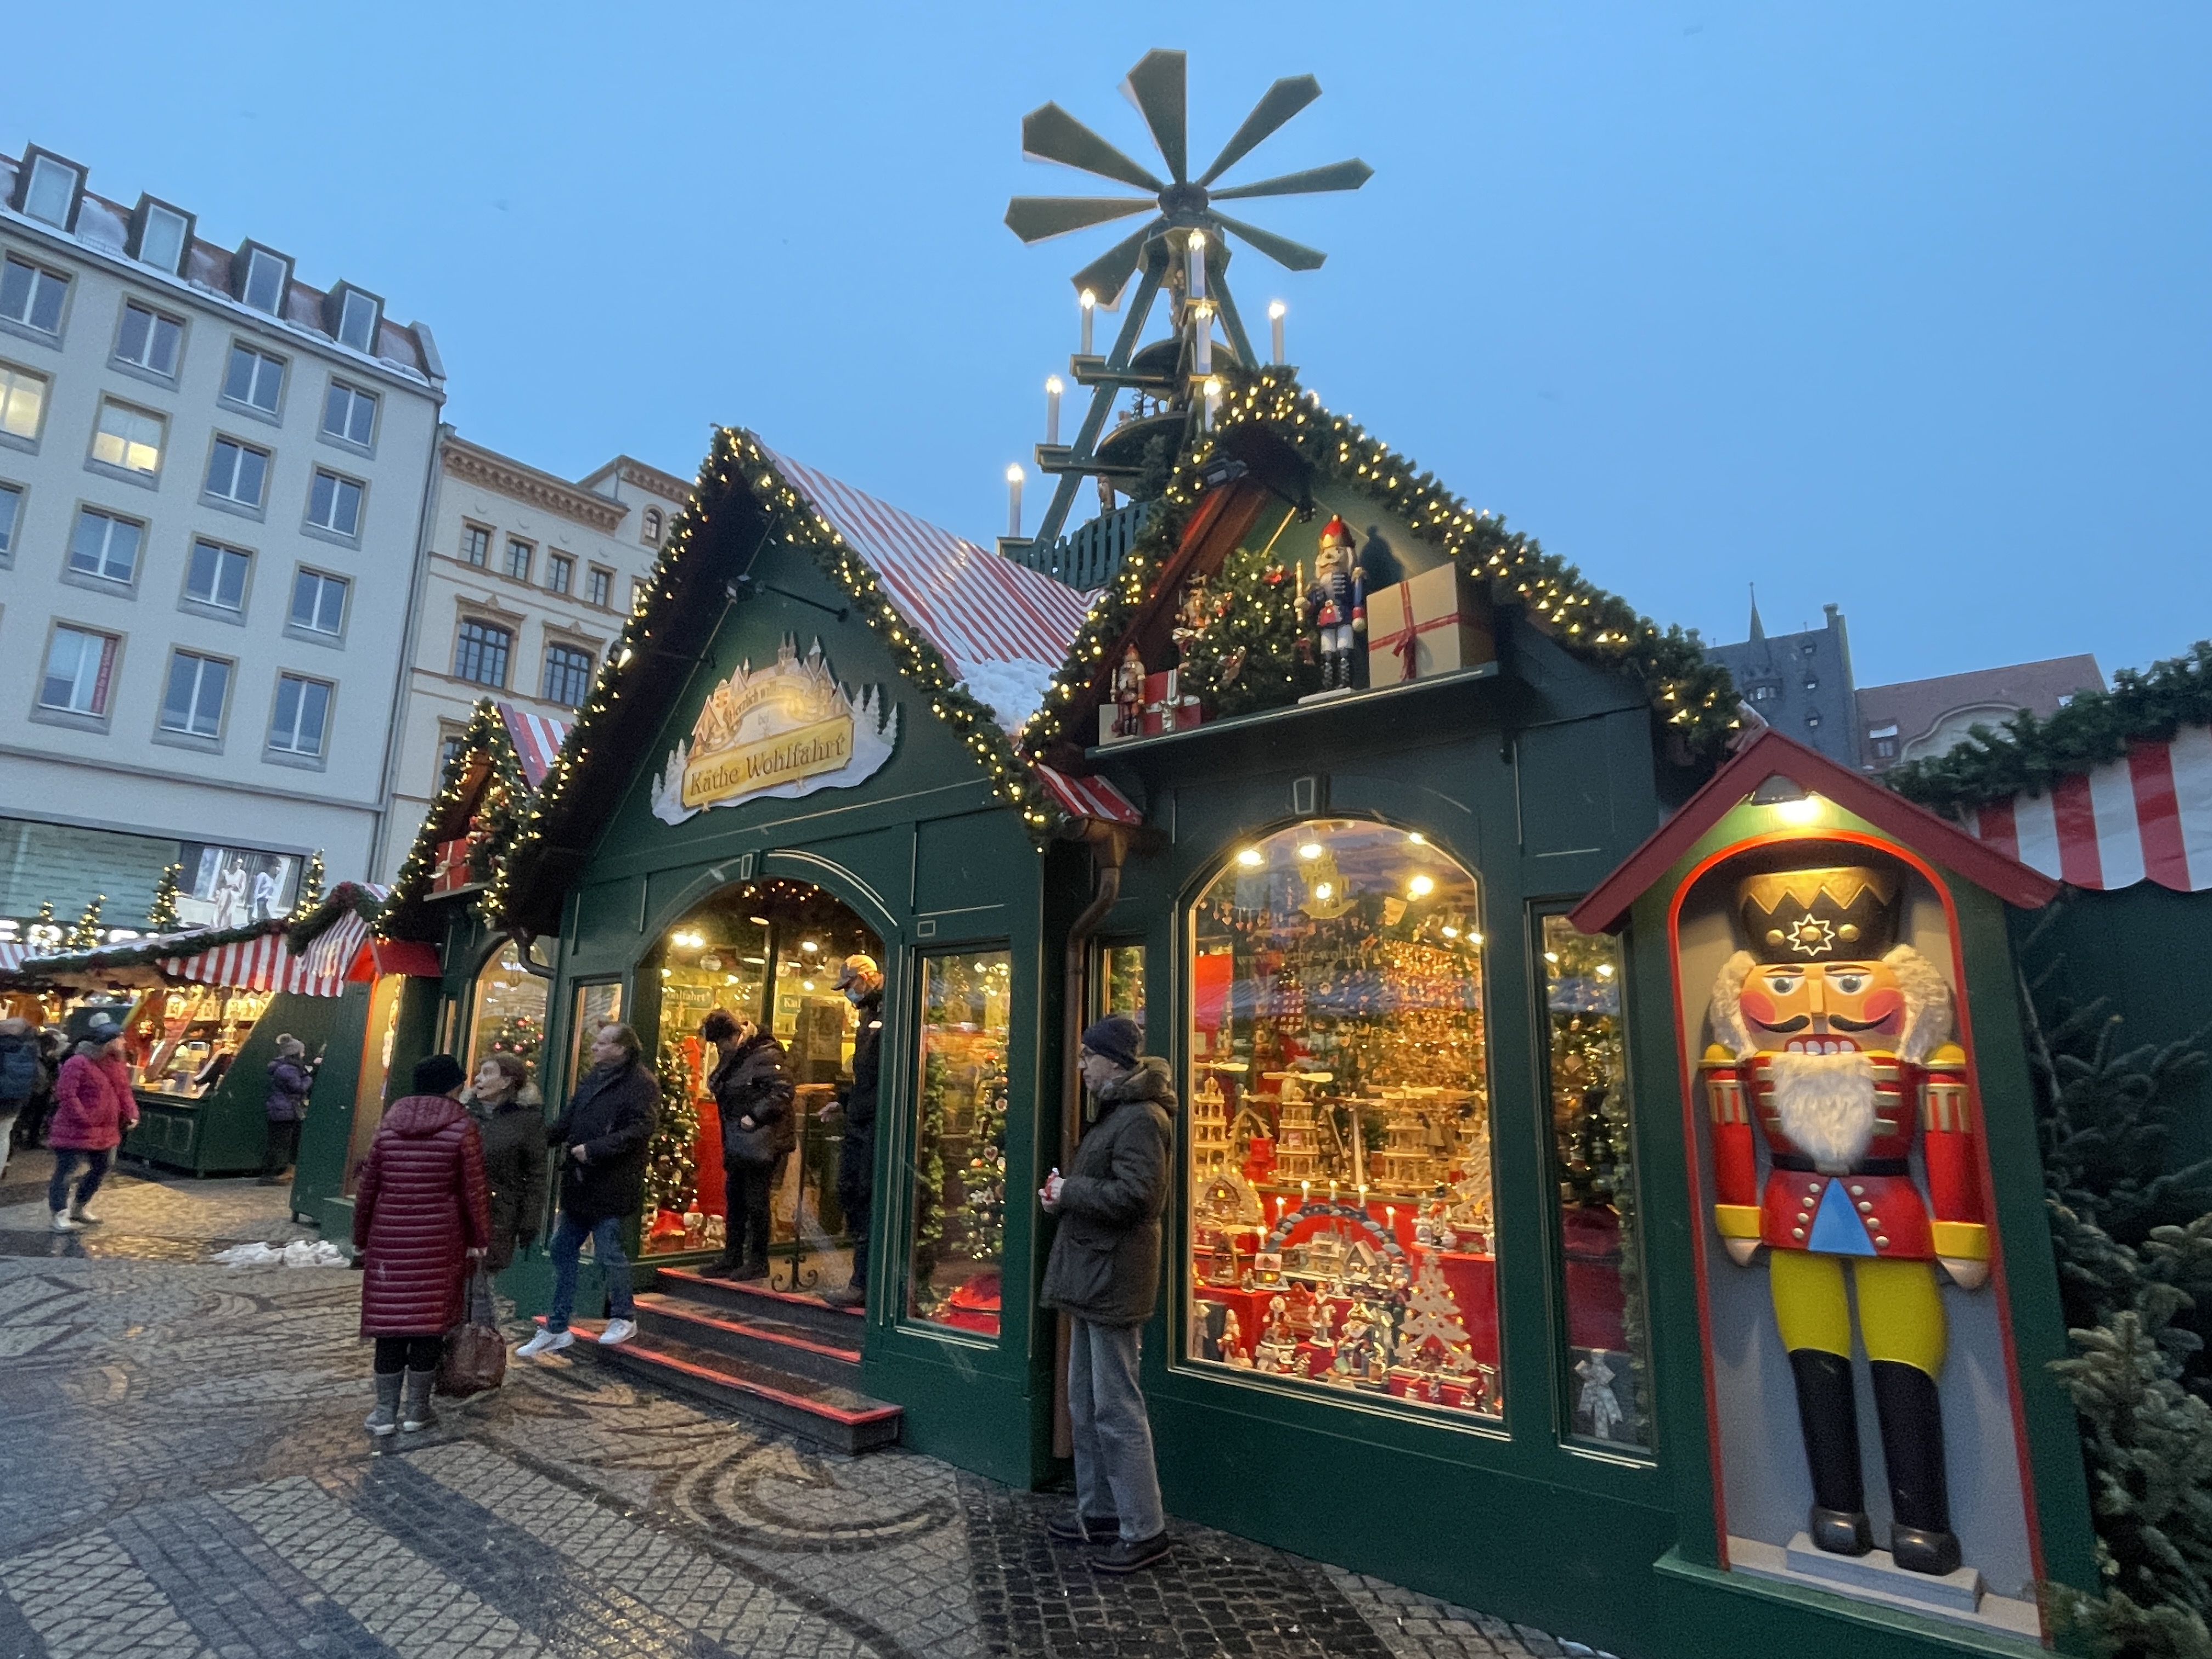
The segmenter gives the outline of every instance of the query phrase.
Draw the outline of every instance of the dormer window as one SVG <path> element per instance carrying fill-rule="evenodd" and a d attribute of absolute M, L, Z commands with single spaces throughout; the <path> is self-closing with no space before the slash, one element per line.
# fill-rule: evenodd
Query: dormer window
<path fill-rule="evenodd" d="M 140 262 L 169 275 L 180 275 L 184 256 L 191 237 L 192 219 L 188 214 L 143 195 L 134 214 L 129 252 Z"/>
<path fill-rule="evenodd" d="M 291 276 L 291 262 L 281 254 L 250 243 L 240 252 L 237 268 L 242 271 L 238 296 L 247 306 L 271 315 L 281 315 Z"/>
<path fill-rule="evenodd" d="M 381 301 L 377 296 L 349 284 L 340 283 L 325 301 L 325 326 L 340 343 L 365 354 L 373 354 L 380 319 Z"/>
<path fill-rule="evenodd" d="M 27 152 L 18 208 L 24 215 L 65 229 L 70 228 L 82 191 L 85 170 L 57 156 L 31 148 Z"/>

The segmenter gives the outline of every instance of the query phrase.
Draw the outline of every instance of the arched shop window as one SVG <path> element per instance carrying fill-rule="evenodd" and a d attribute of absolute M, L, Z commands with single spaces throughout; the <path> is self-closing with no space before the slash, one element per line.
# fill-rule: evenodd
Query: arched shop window
<path fill-rule="evenodd" d="M 526 971 L 514 943 L 504 944 L 479 972 L 474 991 L 466 1062 L 471 1075 L 485 1055 L 498 1049 L 516 1054 L 528 1067 L 532 1083 L 540 1082 L 541 1050 L 545 1028 L 548 981 Z"/>
<path fill-rule="evenodd" d="M 1638 1448 L 1650 1447 L 1649 1337 L 1642 1273 L 1622 1008 L 1623 954 L 1615 937 L 1580 933 L 1557 913 L 1540 919 L 1555 1190 L 1559 1194 L 1565 1379 L 1573 1437 Z"/>
<path fill-rule="evenodd" d="M 1480 910 L 1476 878 L 1416 832 L 1338 818 L 1304 823 L 1239 849 L 1200 896 L 1193 914 L 1188 1094 L 1190 1298 L 1188 1358 L 1276 1375 L 1297 1385 L 1418 1412 L 1502 1413 L 1492 1200 L 1492 1147 Z"/>
<path fill-rule="evenodd" d="M 1000 1334 L 1004 1242 L 1007 1095 L 1006 1047 L 1010 1032 L 1011 951 L 1003 949 L 930 955 L 921 960 L 921 1074 L 915 1138 L 913 1224 L 907 1309 L 908 1317 L 994 1338 Z"/>

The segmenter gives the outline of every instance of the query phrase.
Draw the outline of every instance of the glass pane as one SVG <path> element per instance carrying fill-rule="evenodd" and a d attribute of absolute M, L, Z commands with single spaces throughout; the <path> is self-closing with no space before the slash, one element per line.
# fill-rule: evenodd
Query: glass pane
<path fill-rule="evenodd" d="M 227 367 L 223 395 L 233 401 L 246 402 L 250 400 L 258 360 L 255 355 L 242 346 L 233 345 Z"/>
<path fill-rule="evenodd" d="M 322 752 L 329 687 L 322 682 L 303 682 L 301 698 L 296 750 L 304 754 L 316 755 Z"/>
<path fill-rule="evenodd" d="M 152 313 L 135 305 L 127 305 L 125 309 L 120 332 L 118 356 L 127 362 L 143 364 L 147 357 L 149 337 L 154 319 Z"/>
<path fill-rule="evenodd" d="M 0 555 L 5 555 L 12 550 L 18 510 L 22 493 L 14 486 L 0 485 Z"/>
<path fill-rule="evenodd" d="M 913 1234 L 907 1312 L 911 1317 L 991 1336 L 1000 1334 L 1006 1173 L 1006 1044 L 1009 1030 L 1011 951 L 1001 950 L 925 958 L 922 963 L 921 1060 L 914 1152 Z"/>
<path fill-rule="evenodd" d="M 36 437 L 43 406 L 45 382 L 41 377 L 0 365 L 0 430 L 21 437 Z"/>
<path fill-rule="evenodd" d="M 351 394 L 348 428 L 344 434 L 353 442 L 365 446 L 370 442 L 377 400 L 372 395 L 356 392 Z"/>
<path fill-rule="evenodd" d="M 1102 946 L 1092 1018 L 1111 1012 L 1127 1014 L 1134 1019 L 1141 1030 L 1146 1025 L 1146 951 L 1142 945 L 1121 944 Z"/>
<path fill-rule="evenodd" d="M 228 665 L 222 661 L 202 659 L 197 706 L 194 712 L 194 731 L 203 736 L 213 736 L 218 733 L 227 685 Z"/>
<path fill-rule="evenodd" d="M 466 1067 L 471 1078 L 485 1055 L 494 1052 L 511 1052 L 523 1061 L 532 1082 L 537 1081 L 546 1011 L 548 981 L 525 970 L 514 945 L 507 943 L 478 974 L 471 1008 Z"/>
<path fill-rule="evenodd" d="M 316 591 L 319 579 L 311 573 L 301 570 L 296 576 L 291 611 L 291 620 L 296 625 L 312 627 L 314 622 L 316 605 Z"/>
<path fill-rule="evenodd" d="M 320 631 L 335 635 L 340 631 L 347 584 L 338 579 L 325 578 L 319 580 L 313 626 Z"/>
<path fill-rule="evenodd" d="M 1560 1203 L 1566 1367 L 1574 1436 L 1620 1444 L 1650 1447 L 1648 1334 L 1638 1247 L 1628 1086 L 1622 1024 L 1620 946 L 1612 935 L 1583 935 L 1557 914 L 1541 919 L 1555 1179 Z"/>
<path fill-rule="evenodd" d="M 276 313 L 282 301 L 285 272 L 283 261 L 258 249 L 250 252 L 245 298 L 247 304 L 265 312 Z"/>
<path fill-rule="evenodd" d="M 1419 836 L 1370 823 L 1331 819 L 1294 827 L 1238 851 L 1194 909 L 1188 1109 L 1190 1160 L 1188 1358 L 1285 1376 L 1316 1390 L 1340 1389 L 1409 1408 L 1496 1416 L 1502 1412 L 1480 901 L 1475 878 Z"/>
<path fill-rule="evenodd" d="M 151 349 L 147 366 L 162 374 L 173 374 L 182 331 L 179 324 L 169 319 L 157 317 L 155 320 Z"/>
<path fill-rule="evenodd" d="M 266 412 L 275 412 L 280 399 L 284 365 L 279 359 L 256 356 L 252 361 L 252 385 L 248 401 Z"/>
<path fill-rule="evenodd" d="M 24 210 L 28 216 L 58 225 L 66 225 L 80 177 L 76 169 L 42 155 L 34 159 L 30 183 L 25 195 Z"/>
<path fill-rule="evenodd" d="M 271 747 L 289 750 L 295 747 L 301 694 L 303 683 L 289 677 L 280 677 L 272 720 Z"/>
<path fill-rule="evenodd" d="M 199 664 L 198 659 L 179 653 L 173 658 L 162 711 L 162 726 L 175 732 L 190 730 Z"/>
<path fill-rule="evenodd" d="M 349 536 L 357 533 L 362 494 L 362 486 L 350 481 L 341 479 L 337 483 L 336 510 L 331 527 Z"/>
<path fill-rule="evenodd" d="M 250 449 L 240 449 L 238 455 L 237 471 L 232 492 L 233 499 L 244 505 L 257 506 L 260 503 L 268 457 L 259 452 Z"/>
<path fill-rule="evenodd" d="M 227 498 L 230 495 L 240 452 L 235 445 L 226 441 L 218 441 L 212 448 L 205 488 L 208 494 Z"/>
<path fill-rule="evenodd" d="M 162 208 L 149 208 L 142 235 L 139 257 L 144 263 L 173 274 L 177 271 L 183 251 L 185 222 L 182 216 Z"/>

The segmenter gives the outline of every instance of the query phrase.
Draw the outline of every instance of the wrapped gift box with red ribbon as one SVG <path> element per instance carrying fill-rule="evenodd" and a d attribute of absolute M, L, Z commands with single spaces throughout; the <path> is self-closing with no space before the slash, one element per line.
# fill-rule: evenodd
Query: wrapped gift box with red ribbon
<path fill-rule="evenodd" d="M 1194 727 L 1202 723 L 1204 716 L 1199 700 L 1179 690 L 1177 670 L 1169 670 L 1146 676 L 1139 734 L 1117 735 L 1113 728 L 1119 714 L 1118 705 L 1109 700 L 1098 708 L 1100 745 L 1131 741 L 1135 735 L 1152 736 Z"/>
<path fill-rule="evenodd" d="M 1368 686 L 1379 689 L 1483 665 L 1495 660 L 1488 605 L 1477 583 L 1454 564 L 1446 564 L 1367 594 Z"/>

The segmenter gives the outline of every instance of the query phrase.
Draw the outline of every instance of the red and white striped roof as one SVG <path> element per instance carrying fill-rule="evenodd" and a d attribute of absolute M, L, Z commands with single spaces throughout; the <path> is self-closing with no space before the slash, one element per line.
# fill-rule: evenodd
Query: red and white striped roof
<path fill-rule="evenodd" d="M 496 706 L 514 747 L 526 781 L 533 790 L 541 787 L 564 742 L 570 724 L 528 712 L 502 700 Z"/>
<path fill-rule="evenodd" d="M 925 635 L 963 679 L 979 664 L 1038 664 L 1054 671 L 1063 663 L 1094 598 L 772 451 L 778 470 L 804 494 L 845 543 L 865 560 L 889 591 L 900 612 Z"/>
<path fill-rule="evenodd" d="M 159 965 L 164 973 L 185 981 L 237 989 L 288 993 L 331 998 L 341 995 L 359 954 L 368 942 L 368 922 L 349 911 L 319 934 L 298 956 L 293 953 L 279 926 L 255 939 L 220 945 L 197 954 L 161 959 Z"/>
<path fill-rule="evenodd" d="M 1103 776 L 1074 776 L 1062 773 L 1041 763 L 1032 763 L 1032 770 L 1054 798 L 1070 815 L 1131 825 L 1142 823 L 1142 814 Z"/>
<path fill-rule="evenodd" d="M 2181 728 L 2170 742 L 2134 741 L 2124 758 L 2060 780 L 2047 793 L 2020 795 L 1969 812 L 1968 826 L 1981 841 L 2047 875 L 2085 889 L 2114 890 L 2147 879 L 2179 892 L 2212 890 L 2212 729 L 2197 726 Z"/>
<path fill-rule="evenodd" d="M 11 972 L 19 968 L 26 957 L 31 953 L 27 942 L 15 941 L 0 941 L 0 972 Z"/>

